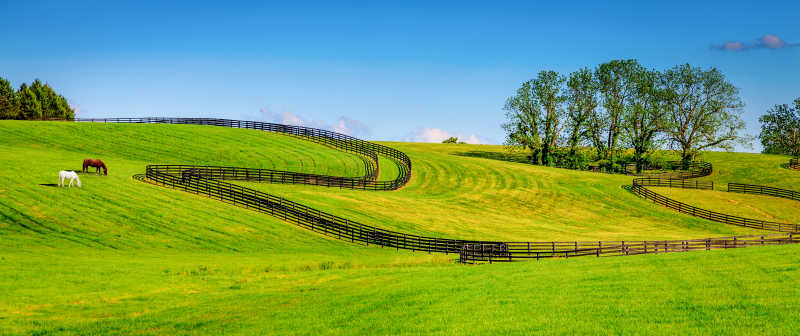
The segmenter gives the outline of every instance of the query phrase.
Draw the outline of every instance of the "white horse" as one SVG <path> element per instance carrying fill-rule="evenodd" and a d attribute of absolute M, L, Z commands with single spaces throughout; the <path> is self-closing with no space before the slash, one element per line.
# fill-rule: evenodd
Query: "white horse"
<path fill-rule="evenodd" d="M 80 189 L 81 185 L 81 182 L 77 174 L 73 171 L 60 171 L 59 174 L 59 182 L 58 184 L 60 187 L 65 186 L 65 179 L 70 179 L 69 187 L 72 187 L 73 183 L 77 180 L 77 185 Z"/>

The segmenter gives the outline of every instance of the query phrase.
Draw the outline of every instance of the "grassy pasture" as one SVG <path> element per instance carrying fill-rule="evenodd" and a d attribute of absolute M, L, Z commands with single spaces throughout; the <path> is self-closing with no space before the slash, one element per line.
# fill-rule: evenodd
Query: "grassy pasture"
<path fill-rule="evenodd" d="M 789 334 L 798 330 L 800 303 L 800 247 L 793 246 L 612 258 L 583 258 L 500 265 L 462 266 L 453 263 L 454 256 L 399 251 L 356 245 L 329 239 L 261 214 L 212 200 L 131 180 L 149 163 L 200 164 L 272 168 L 325 174 L 362 175 L 362 162 L 354 156 L 289 137 L 255 131 L 184 125 L 119 125 L 0 121 L 0 334 L 477 334 L 652 334 Z M 410 184 L 396 192 L 352 191 L 317 187 L 247 184 L 367 224 L 446 237 L 517 240 L 632 239 L 690 238 L 736 234 L 763 233 L 683 216 L 641 199 L 622 188 L 631 178 L 536 167 L 500 159 L 508 154 L 499 146 L 387 143 L 409 154 L 415 166 Z M 705 158 L 715 164 L 714 181 L 765 184 L 792 189 L 800 180 L 800 173 L 780 168 L 786 158 L 733 153 L 705 153 Z M 45 185 L 56 183 L 58 169 L 78 169 L 84 157 L 100 157 L 109 164 L 109 176 L 81 175 L 85 188 L 60 189 Z M 388 160 L 381 159 L 381 180 L 397 174 Z M 469 152 L 497 153 L 495 158 L 473 155 Z M 35 162 L 22 168 L 19 162 Z"/>
<path fill-rule="evenodd" d="M 673 188 L 653 187 L 651 190 L 673 199 L 705 209 L 736 216 L 791 224 L 800 223 L 800 202 L 792 200 L 768 196 L 733 193 L 720 191 L 700 190 L 693 190 Z"/>
<path fill-rule="evenodd" d="M 322 210 L 365 223 L 380 223 L 384 227 L 406 232 L 452 238 L 504 240 L 508 241 L 676 239 L 714 235 L 756 234 L 760 231 L 713 223 L 686 215 L 682 215 L 635 196 L 621 186 L 631 184 L 632 177 L 592 173 L 534 166 L 522 163 L 476 157 L 468 154 L 497 152 L 498 156 L 509 155 L 499 146 L 403 143 L 387 143 L 409 154 L 413 161 L 412 178 L 408 185 L 398 191 L 389 193 L 367 193 L 349 190 L 335 192 L 310 186 L 243 183 L 249 187 L 299 200 Z"/>
<path fill-rule="evenodd" d="M 464 266 L 449 263 L 395 267 L 334 264 L 320 268 L 294 270 L 273 266 L 274 254 L 209 253 L 142 253 L 16 252 L 3 254 L 0 272 L 0 329 L 8 333 L 96 335 L 135 334 L 308 334 L 336 335 L 437 334 L 453 335 L 478 334 L 528 335 L 533 334 L 573 334 L 790 335 L 800 329 L 800 267 L 799 246 L 777 247 L 625 257 L 560 259 L 525 263 Z"/>

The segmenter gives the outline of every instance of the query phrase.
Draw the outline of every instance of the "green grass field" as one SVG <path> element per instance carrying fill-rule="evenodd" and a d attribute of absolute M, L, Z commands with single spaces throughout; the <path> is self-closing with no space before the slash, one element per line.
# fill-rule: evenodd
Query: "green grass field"
<path fill-rule="evenodd" d="M 696 190 L 672 188 L 654 187 L 650 189 L 664 196 L 689 204 L 705 209 L 736 216 L 785 223 L 800 223 L 800 202 L 787 199 L 758 195 L 732 193 L 724 191 Z"/>
<path fill-rule="evenodd" d="M 363 168 L 358 157 L 286 136 L 248 130 L 182 125 L 136 125 L 1 121 L 0 126 L 0 334 L 486 334 L 791 334 L 800 328 L 800 247 L 792 246 L 610 258 L 559 259 L 500 265 L 463 266 L 453 263 L 456 256 L 408 252 L 356 245 L 329 239 L 262 214 L 201 197 L 135 181 L 130 175 L 143 172 L 146 164 L 199 164 L 270 168 L 336 175 L 360 175 Z M 723 225 L 679 214 L 639 198 L 622 188 L 631 178 L 532 166 L 512 161 L 501 146 L 385 143 L 409 154 L 414 164 L 410 184 L 395 192 L 370 192 L 306 186 L 244 184 L 366 224 L 408 232 L 452 238 L 514 240 L 615 240 L 696 238 L 765 232 Z M 800 173 L 781 168 L 787 157 L 731 153 L 704 153 L 704 159 L 715 164 L 715 183 L 739 182 L 770 185 L 797 190 Z M 109 166 L 109 176 L 82 175 L 84 188 L 61 189 L 46 185 L 56 183 L 58 170 L 78 168 L 85 157 L 101 157 Z M 381 179 L 389 180 L 398 173 L 389 160 L 381 159 Z"/>

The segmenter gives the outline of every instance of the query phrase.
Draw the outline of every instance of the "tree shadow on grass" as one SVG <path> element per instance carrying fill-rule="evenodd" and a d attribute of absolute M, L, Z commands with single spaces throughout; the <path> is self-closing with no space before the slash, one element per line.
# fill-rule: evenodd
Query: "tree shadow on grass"
<path fill-rule="evenodd" d="M 59 185 L 55 183 L 43 183 L 38 185 L 40 185 L 41 186 L 52 187 L 56 187 Z"/>
<path fill-rule="evenodd" d="M 496 152 L 494 151 L 468 151 L 466 152 L 459 152 L 452 154 L 458 156 L 469 157 L 482 158 L 502 161 L 519 163 L 528 164 L 532 164 L 529 158 L 529 154 L 523 153 Z"/>

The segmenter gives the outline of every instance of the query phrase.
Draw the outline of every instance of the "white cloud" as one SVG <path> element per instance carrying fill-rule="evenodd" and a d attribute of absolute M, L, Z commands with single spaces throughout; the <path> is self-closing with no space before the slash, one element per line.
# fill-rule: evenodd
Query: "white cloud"
<path fill-rule="evenodd" d="M 416 133 L 413 137 L 413 141 L 418 142 L 441 142 L 446 139 L 450 137 L 450 134 L 446 131 L 442 130 L 438 128 L 424 128 Z"/>
<path fill-rule="evenodd" d="M 335 132 L 357 137 L 365 137 L 370 135 L 370 129 L 365 125 L 359 121 L 342 116 L 332 125 L 323 121 L 311 120 L 288 111 L 274 112 L 267 108 L 261 108 L 259 118 L 268 122 L 283 124 L 316 128 L 330 130 Z"/>
<path fill-rule="evenodd" d="M 768 48 L 774 49 L 786 47 L 786 43 L 776 36 L 774 35 L 768 34 L 766 35 L 760 39 L 760 44 Z"/>
<path fill-rule="evenodd" d="M 741 50 L 745 49 L 745 47 L 743 43 L 739 42 L 726 42 L 722 47 L 723 50 L 732 51 L 737 50 Z"/>
<path fill-rule="evenodd" d="M 463 140 L 461 141 L 464 141 L 470 144 L 483 144 L 484 142 L 478 139 L 478 138 L 475 134 L 471 134 L 470 136 Z"/>
<path fill-rule="evenodd" d="M 767 34 L 760 38 L 750 42 L 735 41 L 727 42 L 719 46 L 712 46 L 712 49 L 727 51 L 739 51 L 755 49 L 780 49 L 794 47 L 799 47 L 800 43 L 787 43 L 777 36 L 772 34 Z"/>
<path fill-rule="evenodd" d="M 262 118 L 270 122 L 284 124 L 299 126 L 305 126 L 307 123 L 303 118 L 290 112 L 285 111 L 278 113 L 270 111 L 266 108 L 262 108 L 260 111 Z"/>
<path fill-rule="evenodd" d="M 337 121 L 332 127 L 332 130 L 335 132 L 349 135 L 357 137 L 362 137 L 369 136 L 371 132 L 369 128 L 365 125 L 359 121 L 342 116 Z"/>
<path fill-rule="evenodd" d="M 435 143 L 439 143 L 451 137 L 458 137 L 459 140 L 470 144 L 480 144 L 484 143 L 474 134 L 466 135 L 462 133 L 453 133 L 437 128 L 423 128 L 414 132 L 404 140 L 409 141 Z"/>

